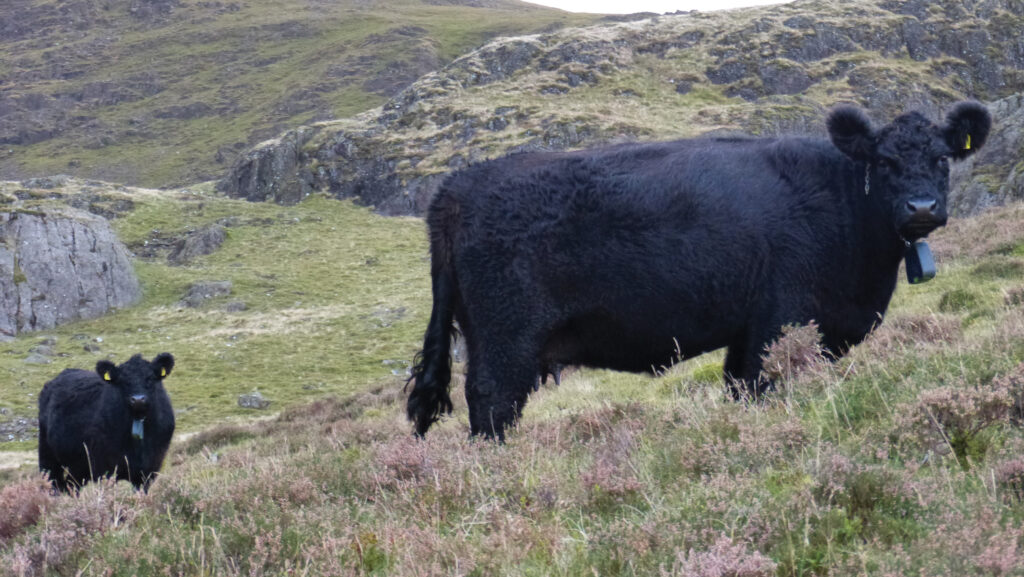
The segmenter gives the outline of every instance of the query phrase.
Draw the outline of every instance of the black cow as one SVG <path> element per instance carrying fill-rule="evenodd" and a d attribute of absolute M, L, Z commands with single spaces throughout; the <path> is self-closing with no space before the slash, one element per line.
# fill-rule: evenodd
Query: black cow
<path fill-rule="evenodd" d="M 39 466 L 41 471 L 47 472 L 53 485 L 61 491 L 79 487 L 88 481 L 108 476 L 130 480 L 135 487 L 147 490 L 161 467 L 175 427 L 175 419 L 171 403 L 162 382 L 174 367 L 173 355 L 161 352 L 151 363 L 137 354 L 118 367 L 106 360 L 97 363 L 95 372 L 78 369 L 66 369 L 45 385 L 39 397 Z"/>
<path fill-rule="evenodd" d="M 651 371 L 677 360 L 728 346 L 725 368 L 728 383 L 740 381 L 756 395 L 763 351 L 786 324 L 817 321 L 829 351 L 839 356 L 867 335 L 887 309 L 907 245 L 945 223 L 950 159 L 966 158 L 984 144 L 992 123 L 986 109 L 976 102 L 960 102 L 950 111 L 943 126 L 935 126 L 921 114 L 911 111 L 878 130 L 855 106 L 839 106 L 830 113 L 827 124 L 831 140 L 807 137 L 698 139 L 626 145 L 574 152 L 520 154 L 479 164 L 449 176 L 427 209 L 434 307 L 412 375 L 407 414 L 421 436 L 443 412 L 451 412 L 449 351 L 454 318 L 465 336 L 468 361 L 466 391 L 472 433 L 503 438 L 505 428 L 517 420 L 540 371 L 559 365 L 581 365 L 631 371 Z"/>

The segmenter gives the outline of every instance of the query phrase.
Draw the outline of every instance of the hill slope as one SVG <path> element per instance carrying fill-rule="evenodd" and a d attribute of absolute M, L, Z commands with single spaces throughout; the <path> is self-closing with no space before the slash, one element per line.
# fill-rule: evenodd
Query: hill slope
<path fill-rule="evenodd" d="M 1014 0 L 979 3 L 949 0 L 941 2 L 870 0 L 843 2 L 802 0 L 786 5 L 721 12 L 684 14 L 497 40 L 414 83 L 379 109 L 348 119 L 299 127 L 246 153 L 219 186 L 229 194 L 254 200 L 294 201 L 317 189 L 342 198 L 355 196 L 383 212 L 418 213 L 446 171 L 511 151 L 575 148 L 609 141 L 687 137 L 714 131 L 769 135 L 792 132 L 823 133 L 823 112 L 837 101 L 854 101 L 866 107 L 881 122 L 908 108 L 918 108 L 937 119 L 951 102 L 968 97 L 993 102 L 997 133 L 971 166 L 962 167 L 952 203 L 961 214 L 1024 196 L 1024 109 L 1024 50 L 1019 36 L 1024 27 L 1024 5 Z M 974 171 L 973 180 L 959 178 Z"/>
<path fill-rule="evenodd" d="M 389 0 L 385 2 L 300 0 L 200 1 L 196 0 L 10 0 L 0 7 L 0 173 L 9 179 L 60 173 L 148 186 L 171 186 L 218 177 L 245 148 L 298 124 L 349 116 L 378 105 L 419 77 L 494 36 L 533 32 L 595 21 L 596 16 L 575 15 L 510 0 Z"/>
<path fill-rule="evenodd" d="M 99 211 L 120 207 L 112 225 L 135 252 L 145 295 L 143 303 L 100 320 L 78 322 L 42 334 L 21 336 L 0 348 L 0 422 L 32 416 L 40 385 L 66 366 L 88 367 L 104 356 L 172 351 L 179 362 L 167 383 L 181 425 L 165 470 L 148 495 L 133 494 L 128 485 L 90 485 L 79 498 L 52 497 L 42 490 L 31 465 L 0 473 L 0 575 L 185 575 L 670 575 L 709 577 L 715 575 L 1021 575 L 1024 509 L 1024 413 L 1024 204 L 952 221 L 932 238 L 941 273 L 923 286 L 900 284 L 885 322 L 872 337 L 837 364 L 821 363 L 805 335 L 789 342 L 793 362 L 776 352 L 785 385 L 766 403 L 754 406 L 725 400 L 719 352 L 683 363 L 657 377 L 581 369 L 532 395 L 522 424 L 503 446 L 467 440 L 467 412 L 456 377 L 456 412 L 418 442 L 404 418 L 402 383 L 430 311 L 425 237 L 420 219 L 383 217 L 352 204 L 313 194 L 292 207 L 227 199 L 203 187 L 156 192 L 75 181 L 29 194 L 16 183 L 0 183 L 0 198 L 19 211 L 86 199 Z M 229 230 L 222 249 L 184 266 L 171 266 L 165 257 L 174 240 L 217 221 Z M 232 281 L 232 292 L 191 308 L 178 303 L 191 284 L 205 280 Z M 237 406 L 237 395 L 256 389 L 273 402 L 270 416 Z M 49 366 L 24 363 L 44 338 L 53 352 Z M 25 440 L 0 444 L 0 450 L 22 449 L 30 463 L 35 443 L 29 430 Z"/>

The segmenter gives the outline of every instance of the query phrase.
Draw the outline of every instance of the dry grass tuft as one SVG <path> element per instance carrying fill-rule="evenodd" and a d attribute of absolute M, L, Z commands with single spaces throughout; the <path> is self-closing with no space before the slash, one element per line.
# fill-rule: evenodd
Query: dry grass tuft
<path fill-rule="evenodd" d="M 1024 228 L 1024 206 L 1017 204 L 993 209 L 973 218 L 951 220 L 947 225 L 929 237 L 929 241 L 934 251 L 938 262 L 967 258 L 976 259 L 989 255 L 1003 255 L 1017 250 L 1021 245 L 1021 232 Z"/>
<path fill-rule="evenodd" d="M 961 319 L 955 315 L 934 314 L 898 314 L 886 319 L 868 338 L 869 344 L 873 351 L 883 351 L 910 346 L 919 346 L 923 344 L 945 344 L 957 342 L 962 336 Z"/>

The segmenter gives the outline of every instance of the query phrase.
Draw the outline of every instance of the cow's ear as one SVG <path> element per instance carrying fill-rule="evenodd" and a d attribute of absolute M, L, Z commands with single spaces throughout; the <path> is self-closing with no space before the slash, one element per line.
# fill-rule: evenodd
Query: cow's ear
<path fill-rule="evenodd" d="M 152 362 L 156 375 L 162 379 L 170 374 L 174 366 L 174 357 L 169 353 L 161 353 Z"/>
<path fill-rule="evenodd" d="M 104 381 L 111 382 L 116 378 L 117 367 L 112 362 L 105 360 L 97 361 L 96 370 L 97 373 Z"/>
<path fill-rule="evenodd" d="M 875 149 L 875 133 L 870 120 L 862 110 L 854 106 L 848 105 L 839 105 L 832 110 L 827 121 L 828 132 L 834 145 L 847 156 L 856 161 L 869 161 L 874 157 Z"/>
<path fill-rule="evenodd" d="M 956 159 L 962 159 L 972 154 L 984 145 L 991 128 L 992 120 L 989 112 L 982 104 L 972 101 L 964 101 L 957 104 L 947 113 L 946 124 L 942 129 L 947 144 L 952 151 L 952 157 Z"/>

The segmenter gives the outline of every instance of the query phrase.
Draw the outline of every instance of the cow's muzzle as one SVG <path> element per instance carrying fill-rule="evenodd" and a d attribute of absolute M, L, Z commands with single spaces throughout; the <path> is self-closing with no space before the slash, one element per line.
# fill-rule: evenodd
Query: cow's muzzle
<path fill-rule="evenodd" d="M 900 234 L 907 240 L 915 240 L 924 237 L 937 228 L 946 224 L 947 218 L 945 211 L 940 208 L 937 200 L 926 198 L 915 198 L 907 201 L 904 206 L 903 222 L 900 228 Z"/>
<path fill-rule="evenodd" d="M 129 407 L 134 416 L 139 417 L 145 415 L 148 410 L 149 405 L 147 395 L 132 395 L 128 400 Z"/>

